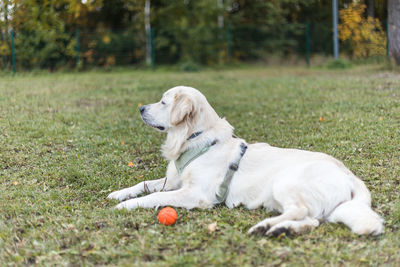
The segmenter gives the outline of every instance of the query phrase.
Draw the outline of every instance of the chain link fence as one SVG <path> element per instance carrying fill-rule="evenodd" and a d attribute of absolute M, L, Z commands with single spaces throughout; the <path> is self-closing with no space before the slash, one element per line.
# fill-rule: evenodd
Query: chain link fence
<path fill-rule="evenodd" d="M 319 55 L 326 57 L 333 54 L 332 35 L 332 25 L 328 23 L 308 23 L 306 24 L 290 24 L 283 27 L 270 27 L 254 25 L 244 25 L 233 27 L 227 25 L 223 28 L 214 27 L 176 28 L 163 27 L 162 29 L 151 28 L 151 56 L 152 66 L 190 62 L 202 65 L 227 64 L 239 62 L 267 62 L 272 58 L 278 58 L 284 60 L 291 58 L 309 64 L 312 57 Z M 31 70 L 36 68 L 47 69 L 51 71 L 65 68 L 72 69 L 86 69 L 94 67 L 127 66 L 145 66 L 146 58 L 146 36 L 144 31 L 129 29 L 86 31 L 86 30 L 73 29 L 65 32 L 12 32 L 14 31 L 0 33 L 0 68 L 8 70 Z"/>

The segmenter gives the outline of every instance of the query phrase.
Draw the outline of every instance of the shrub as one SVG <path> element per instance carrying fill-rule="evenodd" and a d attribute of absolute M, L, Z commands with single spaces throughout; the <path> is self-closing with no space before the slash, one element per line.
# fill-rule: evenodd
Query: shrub
<path fill-rule="evenodd" d="M 187 61 L 185 62 L 180 65 L 180 69 L 181 71 L 190 72 L 199 71 L 201 69 L 199 65 L 198 65 L 192 61 Z"/>
<path fill-rule="evenodd" d="M 347 60 L 343 59 L 335 59 L 337 60 L 332 60 L 327 63 L 326 67 L 329 69 L 346 69 L 351 67 L 351 63 Z"/>
<path fill-rule="evenodd" d="M 340 18 L 342 22 L 339 26 L 339 37 L 341 41 L 349 42 L 352 56 L 355 58 L 365 58 L 373 56 L 384 56 L 386 52 L 386 36 L 378 19 L 375 19 L 371 17 L 365 18 L 362 16 L 367 6 L 357 3 L 351 3 L 348 8 L 340 10 Z"/>

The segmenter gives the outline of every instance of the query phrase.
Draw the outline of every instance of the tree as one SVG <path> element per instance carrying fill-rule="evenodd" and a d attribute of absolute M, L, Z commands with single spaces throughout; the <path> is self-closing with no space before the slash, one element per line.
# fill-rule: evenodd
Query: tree
<path fill-rule="evenodd" d="M 398 0 L 389 0 L 388 3 L 388 21 L 389 25 L 388 29 L 389 33 L 389 53 L 390 57 L 392 57 L 397 65 L 400 65 L 400 1 Z"/>
<path fill-rule="evenodd" d="M 386 35 L 379 20 L 370 16 L 366 18 L 363 15 L 365 11 L 366 7 L 364 4 L 352 3 L 347 8 L 340 10 L 340 15 L 341 23 L 339 26 L 339 36 L 340 40 L 349 44 L 351 53 L 356 58 L 365 58 L 373 56 L 384 56 L 386 52 Z"/>

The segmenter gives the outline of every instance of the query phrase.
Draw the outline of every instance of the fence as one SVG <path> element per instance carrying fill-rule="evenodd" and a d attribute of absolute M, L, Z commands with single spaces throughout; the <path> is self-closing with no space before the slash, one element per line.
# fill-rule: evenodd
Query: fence
<path fill-rule="evenodd" d="M 333 52 L 332 37 L 332 25 L 328 23 L 307 23 L 305 24 L 289 24 L 284 27 L 270 27 L 254 25 L 244 25 L 233 27 L 228 25 L 222 29 L 217 27 L 173 28 L 164 27 L 161 29 L 151 28 L 152 65 L 167 64 L 174 64 L 182 62 L 192 62 L 205 65 L 222 64 L 247 61 L 263 61 L 274 55 L 281 58 L 295 56 L 302 59 L 309 65 L 311 56 L 318 54 L 331 56 Z M 15 32 L 11 30 L 9 34 L 0 35 L 0 65 L 1 69 L 17 70 L 39 68 L 53 70 L 64 68 L 89 68 L 95 66 L 134 65 L 141 66 L 145 64 L 146 52 L 146 40 L 144 32 L 136 29 L 104 30 L 88 31 L 75 29 L 67 32 Z"/>

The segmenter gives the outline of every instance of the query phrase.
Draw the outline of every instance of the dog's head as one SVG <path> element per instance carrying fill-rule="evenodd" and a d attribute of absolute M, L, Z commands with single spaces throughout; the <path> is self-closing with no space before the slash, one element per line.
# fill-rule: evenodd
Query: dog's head
<path fill-rule="evenodd" d="M 141 117 L 146 124 L 162 132 L 168 132 L 167 138 L 162 147 L 162 151 L 165 158 L 169 160 L 176 160 L 182 152 L 195 142 L 199 145 L 202 142 L 209 142 L 209 138 L 213 141 L 217 138 L 220 140 L 231 137 L 233 128 L 225 119 L 221 119 L 210 105 L 204 95 L 194 88 L 183 86 L 177 86 L 166 91 L 159 102 L 140 107 Z M 197 132 L 204 133 L 199 137 L 191 140 L 191 142 L 187 142 L 189 137 Z"/>
<path fill-rule="evenodd" d="M 182 86 L 178 86 L 170 89 L 164 93 L 160 101 L 156 103 L 146 105 L 140 107 L 140 111 L 142 119 L 146 124 L 162 132 L 167 132 L 171 129 L 176 128 L 187 128 L 189 131 L 195 128 L 202 127 L 207 127 L 208 123 L 205 123 L 205 119 L 209 120 L 218 118 L 217 114 L 208 103 L 204 95 L 194 88 Z"/>

